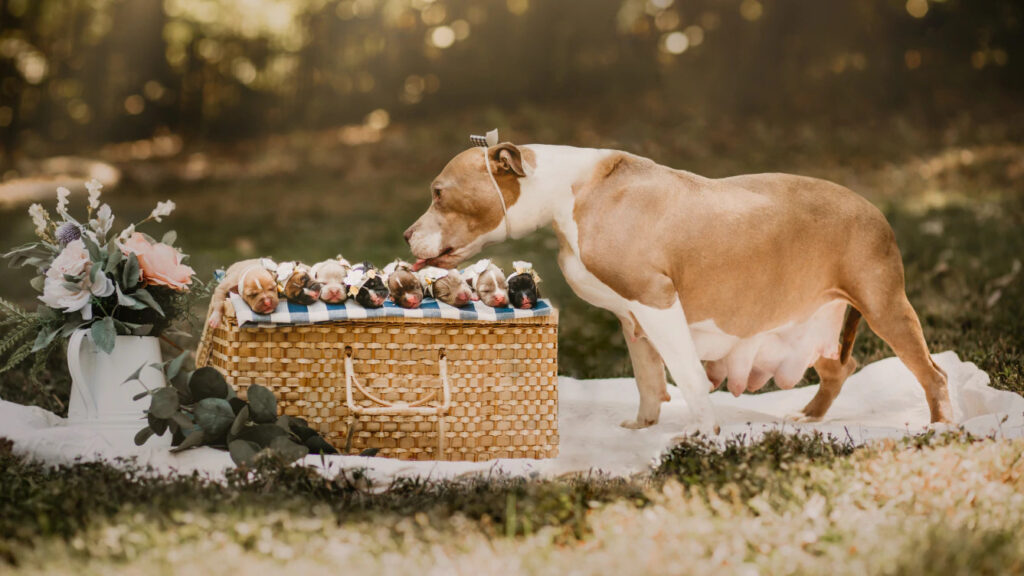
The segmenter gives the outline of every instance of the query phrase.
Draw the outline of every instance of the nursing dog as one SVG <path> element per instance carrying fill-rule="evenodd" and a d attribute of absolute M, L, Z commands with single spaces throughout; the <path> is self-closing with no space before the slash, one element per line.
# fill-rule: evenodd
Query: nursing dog
<path fill-rule="evenodd" d="M 733 394 L 759 387 L 772 377 L 781 388 L 793 387 L 811 365 L 821 377 L 820 389 L 796 418 L 810 421 L 822 419 L 856 364 L 851 352 L 860 318 L 891 347 L 924 388 L 932 422 L 950 423 L 953 416 L 945 374 L 930 357 L 917 315 L 906 297 L 902 260 L 891 228 L 880 210 L 850 190 L 828 181 L 786 174 L 757 174 L 714 179 L 660 165 L 651 160 L 621 151 L 542 145 L 499 144 L 494 140 L 456 155 L 433 181 L 431 207 L 404 233 L 419 266 L 453 267 L 488 245 L 524 235 L 552 223 L 560 244 L 559 263 L 569 285 L 582 299 L 617 314 L 626 336 L 640 395 L 637 417 L 622 424 L 635 429 L 658 423 L 661 402 L 667 400 L 665 365 L 680 388 L 695 420 L 688 430 L 711 434 L 718 429 L 707 391 L 725 379 Z"/>

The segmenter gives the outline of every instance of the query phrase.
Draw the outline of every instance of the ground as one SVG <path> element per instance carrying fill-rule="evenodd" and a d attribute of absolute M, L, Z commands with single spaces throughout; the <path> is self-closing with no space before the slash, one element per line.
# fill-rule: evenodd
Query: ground
<path fill-rule="evenodd" d="M 419 571 L 495 573 L 821 573 L 1010 573 L 1024 571 L 1024 555 L 1016 541 L 1024 525 L 1024 443 L 953 437 L 925 437 L 852 449 L 836 439 L 770 437 L 762 442 L 716 448 L 694 441 L 675 448 L 650 473 L 623 480 L 591 476 L 545 480 L 492 480 L 430 485 L 409 482 L 373 490 L 355 472 L 334 482 L 272 467 L 235 477 L 226 488 L 190 478 L 156 480 L 94 464 L 46 471 L 0 448 L 0 559 L 27 573 L 177 571 L 217 572 L 227 563 L 244 570 L 277 571 L 284 565 L 307 571 Z M 725 125 L 667 119 L 649 125 L 575 108 L 573 114 L 523 108 L 509 115 L 489 111 L 490 124 L 517 128 L 502 139 L 618 147 L 709 176 L 772 170 L 829 178 L 862 193 L 887 213 L 903 252 L 908 290 L 933 352 L 951 349 L 988 372 L 995 387 L 1024 393 L 1024 152 L 1020 118 L 956 120 L 939 123 L 897 115 L 823 129 L 820 122 L 774 124 L 752 120 Z M 173 198 L 179 209 L 165 224 L 175 229 L 201 277 L 241 256 L 259 255 L 314 260 L 339 253 L 380 264 L 407 253 L 399 233 L 427 206 L 429 181 L 466 142 L 462 119 L 391 127 L 377 143 L 354 146 L 323 143 L 333 132 L 291 135 L 230 152 L 212 144 L 181 155 L 209 167 L 204 180 L 189 184 L 168 175 L 170 163 L 136 162 L 127 167 L 132 180 L 106 197 L 121 218 L 144 215 L 158 199 Z M 579 377 L 629 375 L 628 357 L 613 316 L 582 304 L 564 285 L 554 260 L 555 238 L 547 231 L 488 251 L 502 263 L 532 258 L 544 279 L 543 288 L 561 310 L 560 372 Z M 0 377 L 0 397 L 60 409 L 67 390 L 57 359 L 40 384 L 19 373 Z M 28 241 L 32 227 L 21 208 L 0 213 L 0 246 Z M 892 353 L 863 326 L 854 352 L 863 364 Z M 20 275 L 6 273 L 3 296 L 28 304 L 32 296 Z"/>

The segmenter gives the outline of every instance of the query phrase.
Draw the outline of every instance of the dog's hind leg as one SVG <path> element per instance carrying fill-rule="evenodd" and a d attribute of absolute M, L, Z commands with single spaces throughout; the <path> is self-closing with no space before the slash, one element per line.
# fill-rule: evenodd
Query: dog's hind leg
<path fill-rule="evenodd" d="M 680 301 L 677 298 L 671 307 L 662 309 L 654 308 L 635 302 L 631 302 L 629 308 L 646 335 L 665 363 L 675 382 L 680 389 L 695 419 L 693 430 L 705 434 L 718 433 L 718 428 L 708 392 L 710 388 L 710 383 L 698 356 Z"/>
<path fill-rule="evenodd" d="M 669 399 L 666 386 L 665 366 L 661 356 L 643 332 L 631 318 L 619 316 L 629 352 L 640 397 L 639 407 L 636 419 L 622 422 L 623 427 L 633 429 L 646 427 L 657 423 L 660 415 L 660 403 Z"/>
<path fill-rule="evenodd" d="M 861 314 L 856 308 L 850 307 L 847 314 L 840 336 L 840 354 L 838 359 L 833 359 L 822 357 L 815 362 L 814 367 L 821 381 L 817 392 L 814 397 L 801 411 L 796 417 L 797 421 L 814 422 L 822 419 L 839 393 L 845 381 L 857 369 L 857 363 L 851 353 L 856 336 Z"/>

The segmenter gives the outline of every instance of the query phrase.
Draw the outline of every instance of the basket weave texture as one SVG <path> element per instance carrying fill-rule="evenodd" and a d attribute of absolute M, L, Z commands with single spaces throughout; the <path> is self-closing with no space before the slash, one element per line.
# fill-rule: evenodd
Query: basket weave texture
<path fill-rule="evenodd" d="M 224 318 L 217 329 L 205 328 L 197 354 L 197 365 L 217 367 L 243 396 L 249 385 L 261 384 L 277 394 L 281 413 L 306 419 L 327 441 L 343 452 L 355 453 L 368 448 L 379 448 L 379 456 L 418 460 L 435 459 L 477 461 L 499 458 L 550 458 L 558 455 L 557 340 L 558 314 L 501 321 L 459 321 L 443 319 L 390 318 L 350 320 L 309 325 L 237 326 L 230 303 L 226 303 Z M 371 394 L 390 403 L 416 403 L 432 394 L 440 399 L 439 356 L 446 355 L 451 394 L 450 405 L 442 415 L 352 414 L 346 403 L 345 349 L 351 352 L 354 379 Z M 356 391 L 353 400 L 361 406 L 370 405 L 370 400 Z M 440 443 L 439 429 L 445 433 Z"/>

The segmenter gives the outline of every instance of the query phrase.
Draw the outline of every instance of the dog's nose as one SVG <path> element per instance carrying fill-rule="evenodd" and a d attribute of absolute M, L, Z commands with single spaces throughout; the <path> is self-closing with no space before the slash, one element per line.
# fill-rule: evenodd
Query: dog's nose
<path fill-rule="evenodd" d="M 495 295 L 493 299 L 495 308 L 496 307 L 503 307 L 506 302 L 506 298 L 502 295 Z"/>
<path fill-rule="evenodd" d="M 413 233 L 412 227 L 411 227 L 405 231 L 403 235 L 406 242 L 409 243 L 412 235 Z"/>

